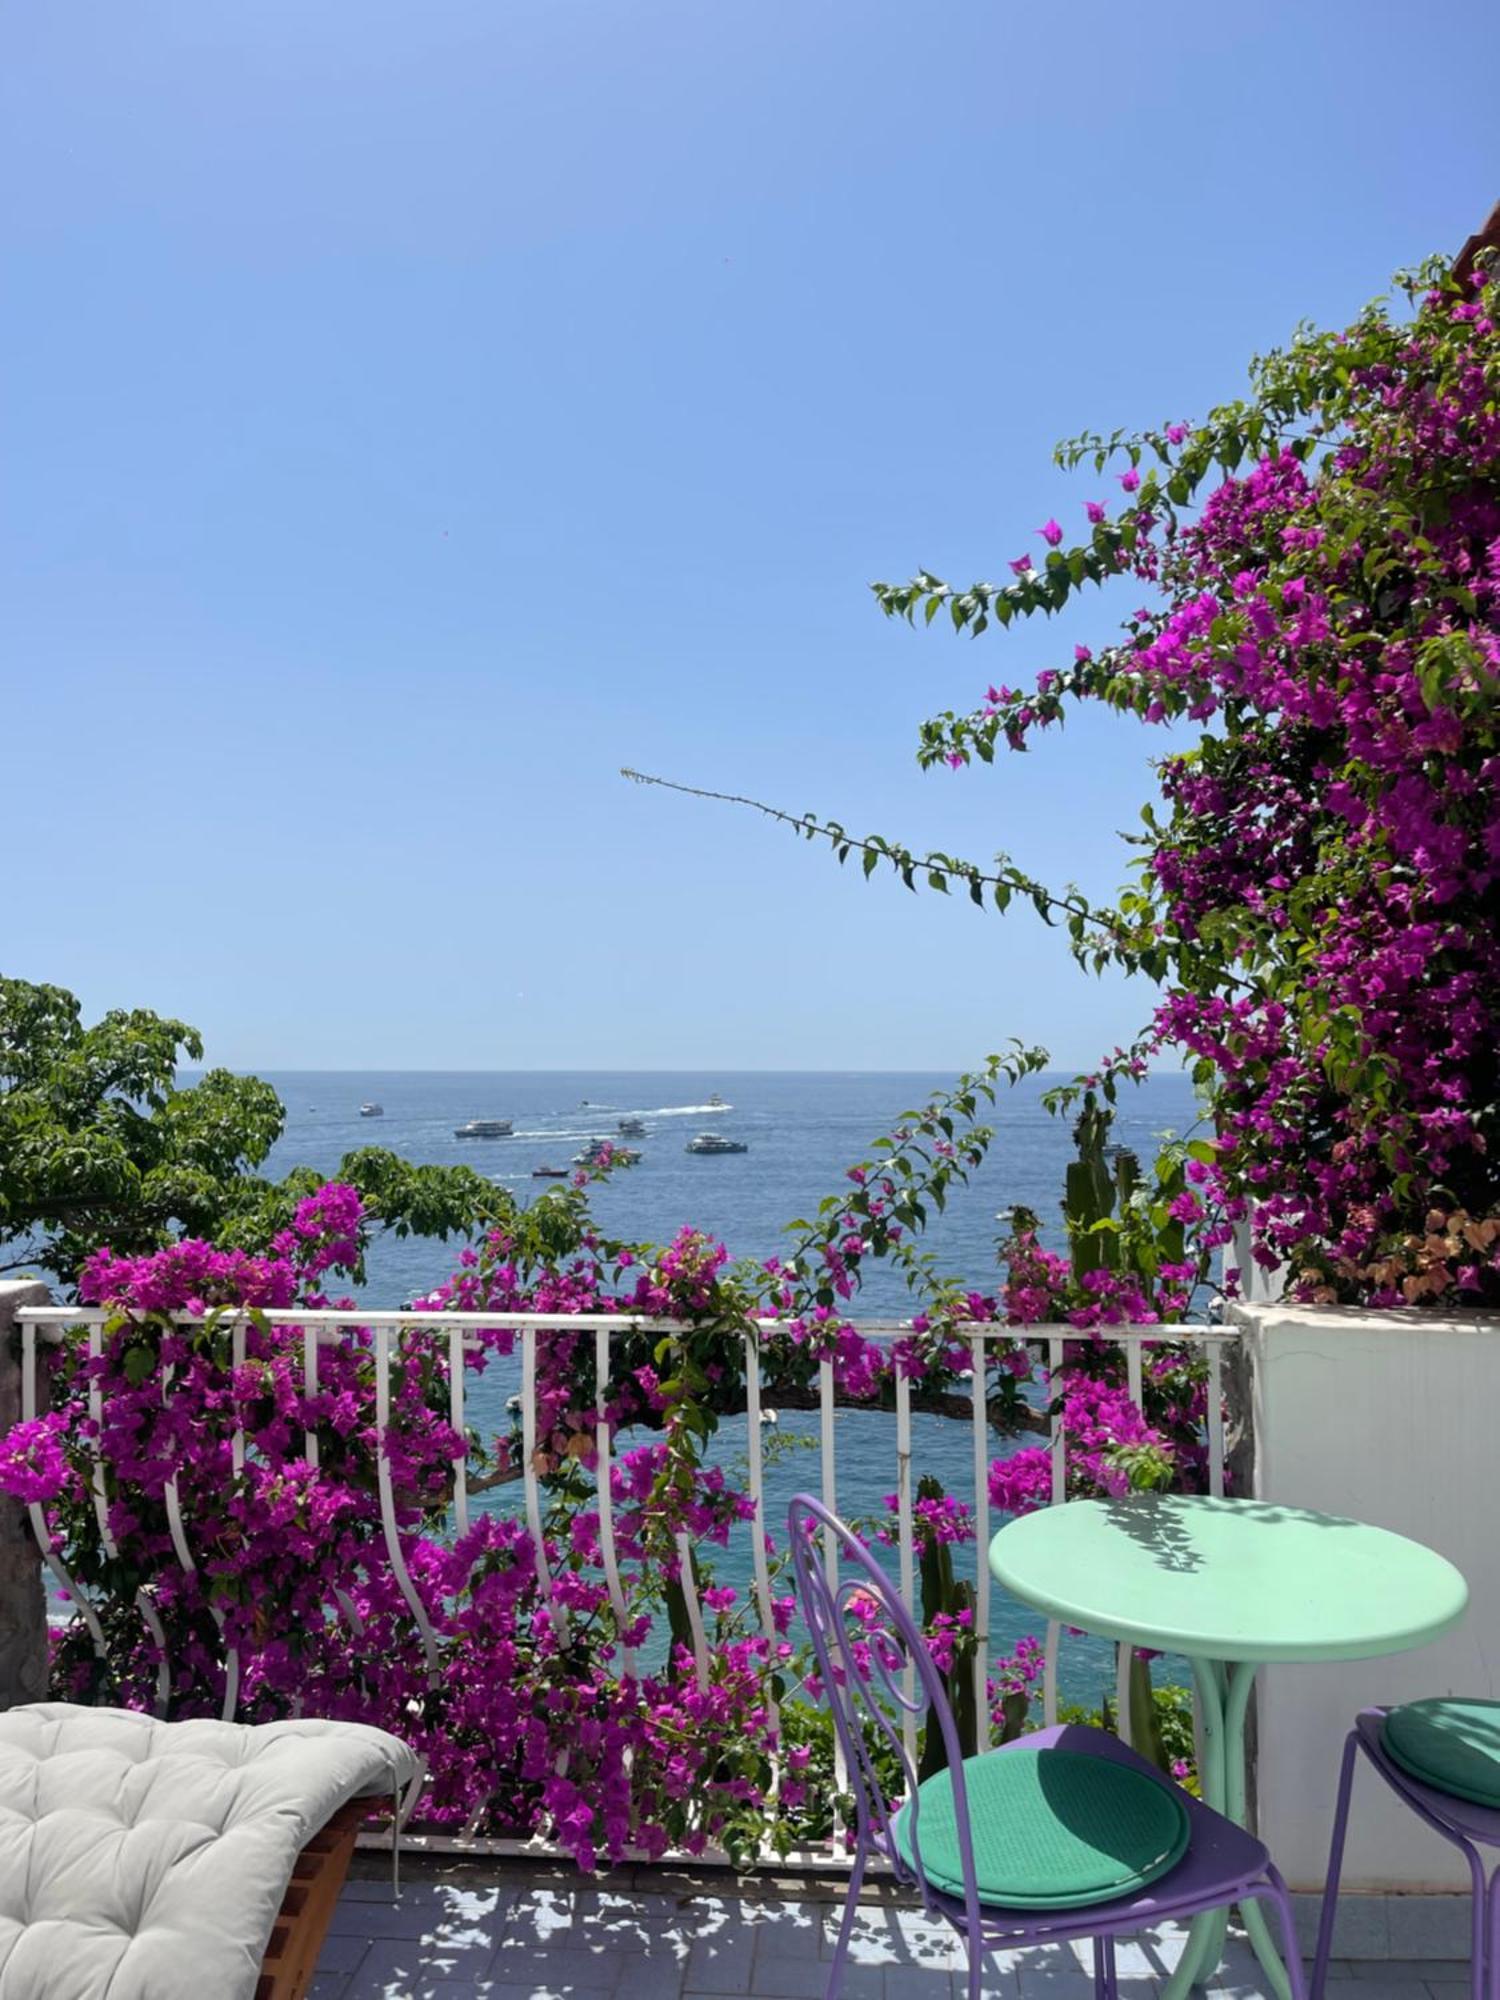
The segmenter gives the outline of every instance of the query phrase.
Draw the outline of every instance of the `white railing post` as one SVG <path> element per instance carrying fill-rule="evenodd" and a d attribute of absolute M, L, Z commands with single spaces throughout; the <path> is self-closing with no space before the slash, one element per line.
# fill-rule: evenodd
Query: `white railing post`
<path fill-rule="evenodd" d="M 0 1495 L 0 1709 L 46 1698 L 49 1665 L 45 1597 L 41 1579 L 42 1557 L 35 1537 L 28 1532 L 26 1511 L 19 1502 Z M 35 1280 L 0 1280 L 0 1433 L 23 1419 L 22 1357 L 15 1339 L 17 1315 L 23 1308 L 46 1306 L 52 1297 L 46 1284 Z M 33 1338 L 32 1367 L 36 1364 Z"/>

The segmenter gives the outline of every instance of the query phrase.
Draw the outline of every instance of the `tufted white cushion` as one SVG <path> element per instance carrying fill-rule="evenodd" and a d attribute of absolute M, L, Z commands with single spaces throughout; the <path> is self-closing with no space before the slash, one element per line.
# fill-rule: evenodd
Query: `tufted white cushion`
<path fill-rule="evenodd" d="M 286 1721 L 253 1727 L 208 1720 L 165 1723 L 128 1711 L 43 1702 L 0 1713 L 0 2000 L 249 2000 L 297 1854 L 306 1841 L 351 1798 L 390 1792 L 415 1774 L 413 1755 L 395 1738 L 370 1726 L 318 1720 Z"/>

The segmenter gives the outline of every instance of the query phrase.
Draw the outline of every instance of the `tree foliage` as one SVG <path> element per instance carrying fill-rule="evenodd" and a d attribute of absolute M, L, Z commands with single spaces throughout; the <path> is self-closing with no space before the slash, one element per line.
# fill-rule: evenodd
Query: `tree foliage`
<path fill-rule="evenodd" d="M 191 1082 L 179 1081 L 181 1066 L 202 1061 L 204 1045 L 192 1026 L 142 1009 L 113 1010 L 86 1026 L 78 999 L 60 987 L 0 977 L 0 1271 L 39 1270 L 72 1284 L 88 1256 L 105 1244 L 122 1254 L 145 1253 L 181 1237 L 207 1237 L 248 1248 L 260 1248 L 286 1226 L 297 1203 L 325 1182 L 327 1175 L 302 1167 L 278 1183 L 256 1174 L 282 1132 L 285 1113 L 273 1087 L 257 1078 L 214 1067 Z M 338 1173 L 364 1197 L 365 1226 L 441 1237 L 476 1230 L 504 1212 L 504 1196 L 471 1169 L 417 1166 L 379 1148 L 349 1153 Z"/>

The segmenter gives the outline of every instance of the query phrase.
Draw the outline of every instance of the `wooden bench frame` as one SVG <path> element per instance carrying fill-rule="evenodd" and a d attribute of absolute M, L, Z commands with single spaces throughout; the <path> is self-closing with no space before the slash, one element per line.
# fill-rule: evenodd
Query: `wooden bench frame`
<path fill-rule="evenodd" d="M 313 1977 L 330 1922 L 345 1882 L 357 1834 L 379 1802 L 369 1797 L 350 1801 L 304 1846 L 297 1858 L 263 1961 L 254 2000 L 304 2000 Z"/>

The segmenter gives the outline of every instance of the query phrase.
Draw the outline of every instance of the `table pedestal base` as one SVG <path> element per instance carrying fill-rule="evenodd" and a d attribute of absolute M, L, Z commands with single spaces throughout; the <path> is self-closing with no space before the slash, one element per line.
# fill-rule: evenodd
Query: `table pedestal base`
<path fill-rule="evenodd" d="M 1252 1662 L 1225 1663 L 1193 1659 L 1200 1742 L 1200 1784 L 1204 1802 L 1239 1825 L 1246 1823 L 1246 1771 L 1244 1723 L 1257 1668 Z M 1192 1922 L 1180 1962 L 1163 1992 L 1163 2000 L 1185 2000 L 1195 1983 L 1213 1976 L 1222 1958 L 1228 1923 L 1227 1909 L 1206 1912 Z M 1276 2000 L 1291 2000 L 1291 1985 L 1258 1899 L 1240 1906 L 1245 1928 Z"/>

